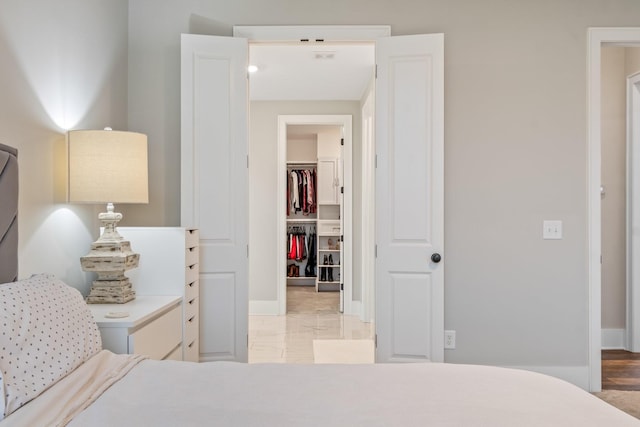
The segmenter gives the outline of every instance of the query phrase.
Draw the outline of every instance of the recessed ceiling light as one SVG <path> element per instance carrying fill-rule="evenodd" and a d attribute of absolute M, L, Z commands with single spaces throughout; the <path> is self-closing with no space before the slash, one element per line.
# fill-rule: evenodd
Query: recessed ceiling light
<path fill-rule="evenodd" d="M 249 65 L 248 68 L 248 72 L 250 73 L 254 73 L 258 71 L 260 69 L 255 65 Z"/>

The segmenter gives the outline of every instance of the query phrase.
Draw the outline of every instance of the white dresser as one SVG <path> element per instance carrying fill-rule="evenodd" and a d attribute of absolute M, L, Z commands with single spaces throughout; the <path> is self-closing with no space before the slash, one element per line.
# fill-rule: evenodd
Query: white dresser
<path fill-rule="evenodd" d="M 182 321 L 183 329 L 183 360 L 199 362 L 199 250 L 198 246 L 199 238 L 198 230 L 181 227 L 118 227 L 119 234 L 131 242 L 132 251 L 141 254 L 138 268 L 130 270 L 127 273 L 138 296 L 151 295 L 179 295 L 183 297 Z"/>
<path fill-rule="evenodd" d="M 126 304 L 88 304 L 101 333 L 103 348 L 119 354 L 142 354 L 158 360 L 168 359 L 173 360 L 182 360 L 182 345 L 183 341 L 182 324 L 182 298 L 178 296 L 140 296 Z"/>

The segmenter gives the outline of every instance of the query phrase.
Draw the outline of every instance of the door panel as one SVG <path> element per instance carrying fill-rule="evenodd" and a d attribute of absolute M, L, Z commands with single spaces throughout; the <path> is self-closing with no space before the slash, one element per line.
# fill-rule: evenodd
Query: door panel
<path fill-rule="evenodd" d="M 247 101 L 248 87 L 246 75 L 248 48 L 247 39 L 193 35 L 182 35 L 181 58 L 181 116 L 182 142 L 181 225 L 200 229 L 200 360 L 247 360 L 248 281 L 247 243 L 248 239 Z"/>
<path fill-rule="evenodd" d="M 443 361 L 444 307 L 443 288 L 444 284 L 443 263 L 431 262 L 430 257 L 434 252 L 443 253 L 443 35 L 404 36 L 379 39 L 376 45 L 377 78 L 376 83 L 376 229 L 377 249 L 376 272 L 376 303 L 377 361 Z"/>

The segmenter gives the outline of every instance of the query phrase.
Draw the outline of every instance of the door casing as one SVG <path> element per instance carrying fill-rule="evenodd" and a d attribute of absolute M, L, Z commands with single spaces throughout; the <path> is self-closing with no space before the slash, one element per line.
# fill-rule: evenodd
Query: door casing
<path fill-rule="evenodd" d="M 594 392 L 600 391 L 602 386 L 601 373 L 601 335 L 602 331 L 601 322 L 601 273 L 601 257 L 602 251 L 601 228 L 601 145 L 601 49 L 603 44 L 611 43 L 624 44 L 640 44 L 640 28 L 588 28 L 588 60 L 587 79 L 588 83 L 587 110 L 588 178 L 587 193 L 588 207 L 587 211 L 588 233 L 588 257 L 587 261 L 589 298 L 589 321 L 588 366 L 589 373 L 588 384 L 589 391 Z"/>
<path fill-rule="evenodd" d="M 353 267 L 352 256 L 353 249 L 352 214 L 353 210 L 352 203 L 353 198 L 352 171 L 352 117 L 348 115 L 280 115 L 278 119 L 278 143 L 277 147 L 278 171 L 277 213 L 278 253 L 286 254 L 286 184 L 285 180 L 286 172 L 287 125 L 329 125 L 342 127 L 344 136 L 343 164 L 351 165 L 343 175 L 344 196 L 343 200 L 344 210 L 344 229 L 343 256 L 344 310 L 344 314 L 352 314 L 352 290 L 352 271 Z M 282 262 L 279 262 L 277 270 L 278 278 L 277 292 L 279 315 L 286 314 L 286 259 L 282 258 Z"/>

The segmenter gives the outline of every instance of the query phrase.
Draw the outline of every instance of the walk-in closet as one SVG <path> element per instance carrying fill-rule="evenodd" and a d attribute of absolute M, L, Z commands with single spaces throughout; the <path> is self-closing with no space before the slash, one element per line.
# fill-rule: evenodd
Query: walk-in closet
<path fill-rule="evenodd" d="M 287 125 L 286 167 L 286 190 L 287 254 L 287 286 L 314 286 L 317 292 L 340 292 L 343 286 L 342 277 L 342 269 L 343 265 L 342 246 L 343 237 L 341 220 L 343 216 L 342 189 L 342 127 L 330 125 Z"/>

